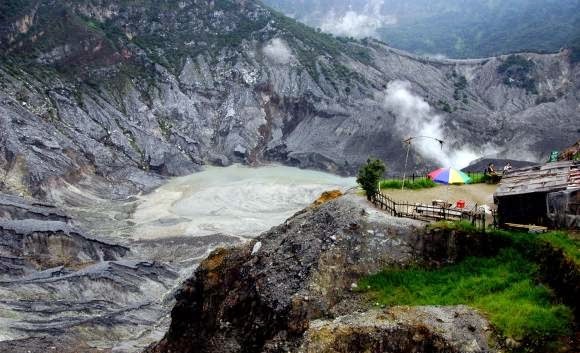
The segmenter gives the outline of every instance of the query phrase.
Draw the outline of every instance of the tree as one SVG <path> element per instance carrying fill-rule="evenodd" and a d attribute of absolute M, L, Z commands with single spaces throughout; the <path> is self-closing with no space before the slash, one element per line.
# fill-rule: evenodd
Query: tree
<path fill-rule="evenodd" d="M 371 159 L 369 158 L 366 164 L 362 166 L 359 170 L 357 178 L 357 183 L 361 185 L 366 194 L 368 200 L 370 200 L 377 190 L 379 181 L 383 176 L 386 170 L 386 166 L 381 160 L 377 159 Z"/>

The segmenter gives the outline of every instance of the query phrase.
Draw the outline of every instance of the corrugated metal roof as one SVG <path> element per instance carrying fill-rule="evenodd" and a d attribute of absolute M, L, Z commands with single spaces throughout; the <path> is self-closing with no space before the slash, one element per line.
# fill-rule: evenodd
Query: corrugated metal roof
<path fill-rule="evenodd" d="M 576 161 L 561 161 L 537 166 L 527 167 L 512 171 L 511 173 L 503 177 L 495 194 L 496 197 L 541 192 L 548 192 L 580 187 L 580 162 Z"/>

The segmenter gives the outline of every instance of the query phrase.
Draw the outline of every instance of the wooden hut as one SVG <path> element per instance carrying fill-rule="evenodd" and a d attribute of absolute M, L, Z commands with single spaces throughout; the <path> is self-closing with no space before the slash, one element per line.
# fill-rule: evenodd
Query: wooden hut
<path fill-rule="evenodd" d="M 561 161 L 537 166 L 527 167 L 515 170 L 503 177 L 494 196 L 494 200 L 497 205 L 498 223 L 502 226 L 509 223 L 544 226 L 554 228 L 580 228 L 580 161 Z"/>

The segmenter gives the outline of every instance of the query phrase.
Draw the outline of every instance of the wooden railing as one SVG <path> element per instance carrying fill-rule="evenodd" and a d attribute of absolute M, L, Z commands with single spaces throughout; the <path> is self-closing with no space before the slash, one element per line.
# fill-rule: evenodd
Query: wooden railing
<path fill-rule="evenodd" d="M 375 192 L 370 201 L 378 208 L 387 212 L 394 217 L 408 218 L 432 222 L 444 220 L 453 221 L 469 221 L 479 229 L 485 230 L 486 224 L 486 215 L 484 210 L 480 210 L 477 204 L 471 209 L 462 209 L 431 205 L 418 204 L 413 204 L 406 202 L 401 202 L 390 199 L 389 197 L 379 192 Z"/>

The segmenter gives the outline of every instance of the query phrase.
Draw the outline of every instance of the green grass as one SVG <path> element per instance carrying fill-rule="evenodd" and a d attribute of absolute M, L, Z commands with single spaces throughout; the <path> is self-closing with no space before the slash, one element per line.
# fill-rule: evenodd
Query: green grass
<path fill-rule="evenodd" d="M 421 179 L 417 179 L 414 181 L 411 179 L 406 180 L 404 185 L 406 189 L 410 189 L 414 190 L 428 188 L 432 188 L 438 185 L 430 179 L 426 178 Z M 403 185 L 402 180 L 394 179 L 385 179 L 380 182 L 381 189 L 401 189 Z"/>
<path fill-rule="evenodd" d="M 477 232 L 477 229 L 471 222 L 463 220 L 461 221 L 446 221 L 442 220 L 428 225 L 426 226 L 431 229 L 453 230 L 457 230 L 465 232 Z"/>
<path fill-rule="evenodd" d="M 480 173 L 469 173 L 469 176 L 471 179 L 470 185 L 471 184 L 485 183 L 487 179 L 484 173 L 482 172 L 478 172 Z"/>
<path fill-rule="evenodd" d="M 522 232 L 503 230 L 491 230 L 486 233 L 490 236 L 506 239 L 515 247 L 522 250 L 528 249 L 529 250 L 536 246 L 547 243 L 554 248 L 562 250 L 566 257 L 580 267 L 580 239 L 564 231 L 551 231 L 546 233 L 534 234 Z M 458 221 L 454 222 L 448 221 L 440 221 L 427 226 L 432 229 L 455 230 L 471 233 L 478 231 L 469 221 Z"/>
<path fill-rule="evenodd" d="M 532 234 L 528 233 L 502 230 L 494 230 L 489 233 L 490 236 L 502 237 L 509 239 L 514 246 L 523 251 L 547 244 L 554 248 L 562 251 L 565 257 L 580 267 L 580 240 L 576 237 L 563 231 L 554 231 L 538 234 Z"/>
<path fill-rule="evenodd" d="M 578 238 L 574 238 L 570 235 L 565 232 L 559 231 L 547 232 L 549 233 L 538 234 L 537 236 L 540 241 L 546 242 L 553 246 L 554 248 L 561 249 L 567 257 L 573 261 L 576 265 L 580 266 L 580 241 Z"/>
<path fill-rule="evenodd" d="M 390 268 L 361 280 L 359 284 L 374 300 L 384 305 L 468 305 L 478 309 L 484 314 L 502 335 L 516 339 L 531 342 L 543 342 L 547 339 L 562 335 L 569 334 L 572 320 L 571 310 L 563 305 L 554 303 L 551 291 L 542 285 L 534 283 L 538 269 L 536 265 L 528 260 L 521 254 L 513 249 L 503 249 L 496 257 L 488 258 L 469 257 L 457 264 L 434 270 L 423 269 L 418 267 L 407 269 Z"/>

